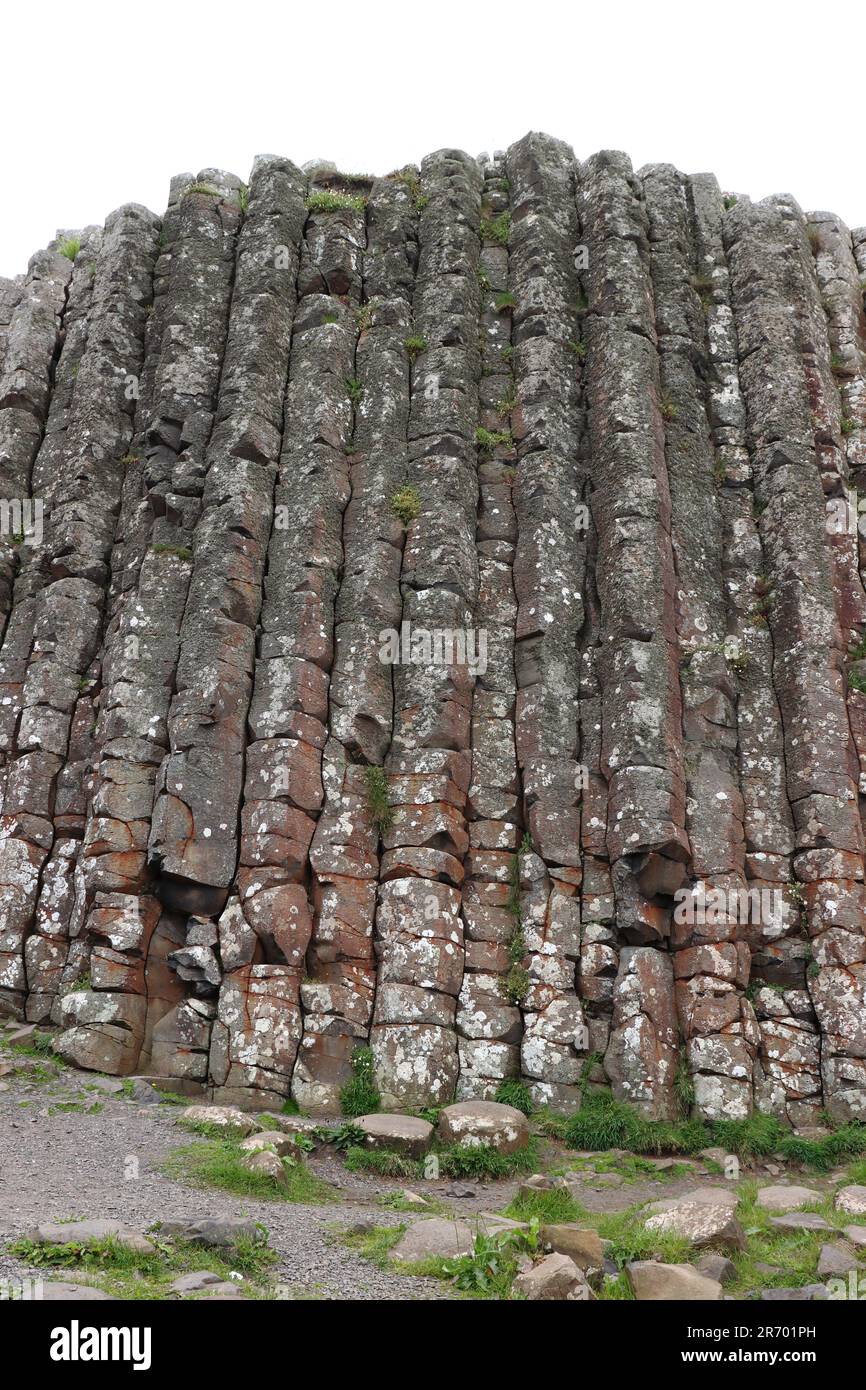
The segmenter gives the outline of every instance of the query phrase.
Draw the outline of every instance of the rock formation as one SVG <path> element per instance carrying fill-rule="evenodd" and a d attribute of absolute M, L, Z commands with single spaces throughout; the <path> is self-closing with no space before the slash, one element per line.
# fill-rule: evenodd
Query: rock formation
<path fill-rule="evenodd" d="M 866 796 L 866 544 L 858 533 L 857 488 L 866 488 L 866 234 L 782 198 L 724 198 L 715 180 L 605 151 L 582 162 L 560 141 L 534 133 L 489 159 L 446 149 L 382 179 L 258 158 L 248 184 L 213 168 L 174 179 L 163 219 L 134 204 L 33 257 L 25 277 L 0 283 L 0 758 L 0 1014 L 57 1025 L 60 1055 L 87 1069 L 181 1077 L 223 1102 L 271 1104 L 290 1095 L 311 1111 L 336 1111 L 355 1047 L 369 1043 L 384 1104 L 395 1109 L 494 1095 L 503 1078 L 523 1076 L 538 1103 L 569 1111 L 600 1080 L 650 1116 L 742 1117 L 756 1107 L 802 1128 L 820 1115 L 866 1120 L 866 897 L 861 793 Z"/>

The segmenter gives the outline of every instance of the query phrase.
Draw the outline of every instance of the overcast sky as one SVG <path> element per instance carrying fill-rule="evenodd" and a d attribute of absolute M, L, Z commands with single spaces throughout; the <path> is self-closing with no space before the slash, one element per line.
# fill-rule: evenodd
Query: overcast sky
<path fill-rule="evenodd" d="M 806 210 L 831 209 L 853 226 L 866 224 L 866 180 L 863 169 L 865 4 L 844 0 L 808 7 L 757 0 L 725 0 L 724 4 L 607 0 L 597 6 L 549 0 L 414 0 L 331 0 L 301 7 L 269 0 L 149 0 L 142 5 L 92 0 L 85 6 L 33 1 L 3 8 L 2 155 L 0 274 L 17 274 L 56 231 L 102 221 L 112 208 L 131 200 L 163 212 L 171 173 L 216 165 L 246 178 L 256 152 L 283 154 L 300 164 L 313 157 L 333 159 L 345 171 L 384 173 L 446 145 L 476 153 L 503 147 L 533 128 L 567 140 L 581 159 L 599 148 L 624 148 L 636 165 L 667 160 L 687 172 L 712 170 L 724 189 L 759 197 L 791 191 Z"/>

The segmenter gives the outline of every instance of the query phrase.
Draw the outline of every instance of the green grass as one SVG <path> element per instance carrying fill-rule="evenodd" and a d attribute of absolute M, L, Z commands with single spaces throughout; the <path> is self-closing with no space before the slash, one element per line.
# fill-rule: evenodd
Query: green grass
<path fill-rule="evenodd" d="M 428 345 L 427 341 L 424 337 L 415 335 L 405 338 L 404 345 L 407 353 L 412 361 L 419 355 L 427 350 Z"/>
<path fill-rule="evenodd" d="M 455 1144 L 439 1150 L 437 1154 L 441 1174 L 454 1178 L 469 1178 L 481 1181 L 512 1176 L 518 1174 L 537 1171 L 538 1165 L 537 1142 L 532 1138 L 528 1145 L 510 1154 L 502 1153 L 488 1144 L 468 1145 Z"/>
<path fill-rule="evenodd" d="M 367 202 L 367 197 L 360 194 L 345 194 L 326 191 L 319 191 L 309 195 L 305 202 L 305 206 L 308 212 L 320 212 L 331 213 L 346 210 L 354 212 L 364 212 Z"/>
<path fill-rule="evenodd" d="M 496 294 L 494 302 L 496 311 L 500 313 L 512 309 L 516 306 L 516 298 L 511 292 L 503 291 Z"/>
<path fill-rule="evenodd" d="M 193 1186 L 218 1189 L 244 1196 L 301 1204 L 321 1204 L 334 1200 L 333 1190 L 307 1169 L 299 1159 L 282 1159 L 288 1181 L 284 1187 L 264 1174 L 251 1171 L 243 1165 L 244 1152 L 231 1139 L 221 1138 L 208 1140 L 175 1149 L 169 1156 L 164 1166 L 167 1176 L 186 1181 Z"/>
<path fill-rule="evenodd" d="M 81 248 L 81 240 L 77 237 L 70 237 L 62 240 L 58 245 L 58 250 L 61 255 L 74 262 Z"/>
<path fill-rule="evenodd" d="M 405 1232 L 407 1226 L 402 1223 L 394 1226 L 385 1226 L 359 1231 L 348 1230 L 343 1232 L 341 1238 L 344 1245 L 375 1264 L 379 1269 L 391 1268 L 390 1252 Z"/>
<path fill-rule="evenodd" d="M 568 1189 L 563 1187 L 546 1190 L 525 1190 L 517 1195 L 505 1210 L 505 1215 L 519 1221 L 529 1221 L 535 1218 L 543 1225 L 579 1222 L 587 1216 L 586 1210 L 572 1196 Z"/>
<path fill-rule="evenodd" d="M 606 1254 L 620 1269 L 626 1264 L 634 1260 L 641 1260 L 656 1254 L 666 1263 L 682 1263 L 690 1259 L 691 1245 L 687 1239 L 655 1231 L 647 1231 L 645 1225 L 646 1213 L 642 1214 L 639 1205 L 624 1210 L 603 1215 L 595 1224 L 600 1237 L 611 1242 Z"/>
<path fill-rule="evenodd" d="M 381 766 L 371 765 L 365 769 L 364 777 L 366 790 L 367 807 L 372 821 L 381 835 L 385 835 L 393 824 L 393 811 L 388 799 L 388 787 L 386 774 Z M 363 1111 L 347 1112 L 343 1113 L 367 1113 Z"/>
<path fill-rule="evenodd" d="M 402 1179 L 420 1179 L 423 1175 L 423 1167 L 421 1163 L 406 1156 L 389 1150 L 363 1148 L 359 1146 L 350 1146 L 346 1152 L 345 1159 L 345 1167 L 351 1172 L 370 1173 L 383 1177 Z"/>
<path fill-rule="evenodd" d="M 850 1124 L 839 1128 L 822 1138 L 814 1140 L 799 1138 L 774 1117 L 755 1112 L 746 1119 L 708 1124 L 696 1119 L 677 1121 L 647 1121 L 631 1105 L 615 1100 L 607 1091 L 586 1096 L 582 1108 L 568 1118 L 545 1114 L 540 1120 L 543 1129 L 575 1149 L 597 1151 L 617 1148 L 638 1154 L 673 1154 L 693 1155 L 714 1144 L 745 1160 L 779 1153 L 785 1159 L 825 1171 L 848 1158 L 866 1154 L 866 1125 Z"/>
<path fill-rule="evenodd" d="M 347 378 L 345 381 L 346 391 L 353 408 L 357 409 L 363 396 L 363 387 L 361 381 L 356 378 Z"/>
<path fill-rule="evenodd" d="M 147 1235 L 156 1248 L 151 1255 L 130 1250 L 112 1238 L 50 1246 L 20 1239 L 7 1247 L 7 1252 L 34 1267 L 80 1273 L 86 1281 L 123 1300 L 160 1300 L 171 1295 L 169 1285 L 179 1274 L 208 1269 L 228 1282 L 232 1272 L 242 1273 L 244 1282 L 238 1281 L 238 1290 L 263 1295 L 268 1285 L 268 1273 L 279 1257 L 267 1244 L 266 1233 L 262 1227 L 263 1238 L 257 1241 L 244 1236 L 228 1253 L 177 1240 L 161 1239 L 157 1230 Z"/>
<path fill-rule="evenodd" d="M 173 545 L 164 543 L 156 543 L 151 546 L 152 553 L 160 555 L 170 555 L 186 562 L 191 562 L 193 558 L 193 552 L 189 547 Z"/>
<path fill-rule="evenodd" d="M 510 238 L 511 224 L 511 218 L 509 212 L 505 211 L 494 217 L 482 217 L 480 224 L 480 233 L 482 240 L 502 246 L 507 246 Z"/>
<path fill-rule="evenodd" d="M 508 1078 L 500 1082 L 494 1095 L 494 1102 L 507 1105 L 519 1110 L 527 1116 L 531 1115 L 534 1107 L 529 1087 L 523 1082 L 516 1078 Z"/>
<path fill-rule="evenodd" d="M 417 518 L 421 509 L 421 498 L 415 487 L 405 486 L 396 491 L 389 499 L 389 504 L 392 512 L 404 525 L 408 525 Z"/>
<path fill-rule="evenodd" d="M 375 1081 L 373 1054 L 369 1047 L 356 1047 L 351 1057 L 352 1078 L 341 1088 L 340 1095 L 341 1109 L 344 1115 L 352 1117 L 373 1113 L 379 1110 L 381 1103 L 381 1097 Z M 370 768 L 367 772 L 383 770 Z"/>

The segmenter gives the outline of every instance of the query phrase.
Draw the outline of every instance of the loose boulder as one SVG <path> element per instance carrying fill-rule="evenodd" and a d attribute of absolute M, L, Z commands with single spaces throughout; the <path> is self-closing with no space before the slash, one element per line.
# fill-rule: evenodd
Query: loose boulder
<path fill-rule="evenodd" d="M 514 1107 L 487 1101 L 466 1101 L 445 1107 L 439 1115 L 438 1134 L 443 1143 L 452 1143 L 470 1147 L 486 1144 L 503 1153 L 511 1153 L 526 1147 L 529 1141 L 529 1127 L 527 1117 Z"/>

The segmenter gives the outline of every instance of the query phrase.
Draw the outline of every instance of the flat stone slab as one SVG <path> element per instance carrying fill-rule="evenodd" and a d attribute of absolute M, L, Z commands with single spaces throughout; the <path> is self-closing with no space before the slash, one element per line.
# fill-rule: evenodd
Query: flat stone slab
<path fill-rule="evenodd" d="M 420 1118 L 397 1114 L 378 1113 L 361 1116 L 352 1122 L 365 1133 L 365 1147 L 392 1150 L 416 1158 L 421 1157 L 429 1148 L 433 1134 L 433 1125 Z"/>
<path fill-rule="evenodd" d="M 837 1193 L 834 1202 L 836 1209 L 852 1215 L 866 1215 L 866 1186 L 858 1185 L 850 1185 L 840 1189 Z"/>
<path fill-rule="evenodd" d="M 825 1244 L 821 1250 L 817 1267 L 817 1275 L 822 1279 L 831 1276 L 847 1275 L 850 1271 L 862 1269 L 852 1246 Z"/>
<path fill-rule="evenodd" d="M 511 1153 L 527 1146 L 529 1139 L 529 1127 L 527 1117 L 514 1107 L 486 1101 L 466 1101 L 445 1107 L 439 1115 L 438 1132 L 442 1142 L 473 1146 L 487 1144 L 503 1153 Z"/>
<path fill-rule="evenodd" d="M 70 1243 L 83 1244 L 111 1239 L 129 1249 L 141 1253 L 150 1254 L 155 1252 L 155 1247 L 142 1233 L 117 1221 L 105 1219 L 89 1219 L 63 1223 L 40 1223 L 29 1234 L 29 1238 L 39 1244 L 58 1246 Z"/>
<path fill-rule="evenodd" d="M 42 1301 L 114 1301 L 111 1295 L 102 1290 L 92 1286 L 76 1284 L 63 1281 L 51 1281 L 43 1284 L 42 1293 Z"/>
<path fill-rule="evenodd" d="M 637 1301 L 720 1301 L 723 1296 L 722 1284 L 708 1278 L 689 1265 L 668 1265 L 651 1261 L 640 1261 L 626 1264 L 627 1278 Z"/>
<path fill-rule="evenodd" d="M 794 1230 L 816 1231 L 833 1229 L 826 1220 L 816 1213 L 789 1213 L 783 1215 L 771 1217 L 771 1222 L 773 1226 Z"/>
<path fill-rule="evenodd" d="M 244 1135 L 250 1135 L 258 1126 L 253 1116 L 236 1107 L 195 1104 L 184 1108 L 178 1118 L 182 1122 L 191 1125 L 207 1125 L 217 1129 Z"/>
<path fill-rule="evenodd" d="M 691 1245 L 698 1249 L 710 1246 L 731 1249 L 743 1250 L 746 1246 L 745 1233 L 729 1205 L 715 1206 L 700 1202 L 681 1204 L 650 1217 L 645 1223 L 647 1231 L 676 1235 L 689 1241 Z"/>
<path fill-rule="evenodd" d="M 766 1289 L 761 1292 L 760 1301 L 820 1301 L 825 1300 L 829 1297 L 827 1287 L 822 1284 L 814 1284 L 795 1288 L 789 1287 Z"/>
<path fill-rule="evenodd" d="M 188 1293 L 198 1291 L 208 1286 L 217 1285 L 222 1282 L 222 1275 L 202 1269 L 201 1271 L 193 1271 L 180 1276 L 171 1283 L 170 1290 L 179 1293 Z"/>
<path fill-rule="evenodd" d="M 866 1248 L 866 1226 L 858 1226 L 852 1225 L 844 1228 L 844 1235 L 852 1245 L 861 1248 Z"/>
<path fill-rule="evenodd" d="M 600 1269 L 604 1262 L 604 1250 L 603 1243 L 596 1230 L 584 1228 L 574 1224 L 562 1223 L 543 1226 L 540 1233 L 542 1244 L 555 1252 L 570 1258 L 578 1268 L 584 1271 L 591 1268 Z"/>
<path fill-rule="evenodd" d="M 701 1204 L 716 1207 L 728 1207 L 733 1213 L 738 1203 L 738 1194 L 731 1189 L 712 1186 L 701 1186 L 683 1193 L 677 1197 L 652 1201 L 645 1206 L 644 1211 L 653 1214 L 667 1212 L 683 1205 Z"/>
<path fill-rule="evenodd" d="M 256 1116 L 257 1129 L 270 1131 L 278 1129 L 285 1134 L 292 1135 L 300 1134 L 315 1137 L 320 1130 L 327 1127 L 327 1122 L 309 1116 L 274 1114 L 269 1112 L 265 1115 Z"/>
<path fill-rule="evenodd" d="M 822 1194 L 815 1190 L 803 1186 L 793 1185 L 779 1185 L 763 1187 L 757 1195 L 757 1204 L 764 1209 L 775 1212 L 789 1212 L 811 1203 L 820 1201 Z"/>
<path fill-rule="evenodd" d="M 504 1218 L 484 1214 L 474 1219 L 452 1219 L 440 1217 L 425 1218 L 413 1223 L 390 1252 L 390 1258 L 395 1261 L 414 1262 L 433 1257 L 452 1258 L 471 1253 L 478 1230 L 491 1234 L 499 1230 L 520 1228 L 521 1223 Z"/>

